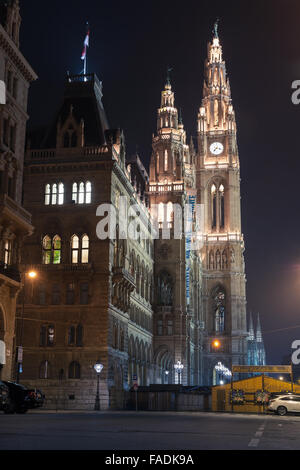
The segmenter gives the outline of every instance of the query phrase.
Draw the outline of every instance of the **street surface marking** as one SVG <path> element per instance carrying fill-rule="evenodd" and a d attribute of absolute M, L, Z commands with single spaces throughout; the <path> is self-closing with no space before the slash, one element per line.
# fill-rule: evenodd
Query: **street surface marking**
<path fill-rule="evenodd" d="M 258 443 L 259 443 L 259 439 L 252 439 L 248 445 L 248 447 L 257 447 Z"/>

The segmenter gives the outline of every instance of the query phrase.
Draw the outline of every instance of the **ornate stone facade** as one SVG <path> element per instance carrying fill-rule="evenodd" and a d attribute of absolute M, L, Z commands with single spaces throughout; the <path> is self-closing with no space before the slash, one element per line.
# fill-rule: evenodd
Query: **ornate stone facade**
<path fill-rule="evenodd" d="M 23 273 L 33 267 L 38 277 L 25 289 L 24 316 L 17 329 L 24 339 L 23 382 L 44 390 L 48 406 L 90 408 L 94 407 L 97 381 L 93 366 L 98 359 L 104 366 L 100 379 L 101 408 L 123 408 L 123 390 L 128 390 L 134 382 L 144 386 L 153 383 L 181 383 L 185 385 L 209 385 L 216 382 L 215 365 L 220 361 L 230 369 L 232 364 L 247 364 L 247 346 L 245 276 L 243 253 L 244 249 L 240 211 L 240 179 L 235 117 L 219 39 L 216 32 L 213 41 L 208 47 L 203 101 L 198 115 L 198 151 L 192 141 L 187 145 L 185 128 L 177 110 L 169 76 L 161 95 L 161 103 L 157 117 L 157 132 L 154 137 L 149 176 L 138 156 L 126 159 L 123 131 L 109 129 L 102 103 L 102 84 L 94 74 L 67 76 L 63 103 L 52 126 L 42 135 L 30 137 L 32 148 L 27 149 L 24 194 L 24 206 L 32 215 L 35 232 L 28 240 L 23 251 Z M 199 230 L 194 208 L 197 203 L 203 207 L 202 246 L 192 250 L 193 232 Z M 116 223 L 108 239 L 99 235 L 98 229 L 107 227 L 107 209 L 99 208 L 103 204 L 113 205 Z M 136 212 L 129 214 L 128 222 L 135 220 L 136 238 L 124 238 L 126 215 L 133 204 Z M 181 374 L 176 374 L 174 366 L 179 360 L 183 366 Z M 179 236 L 189 220 L 193 229 Z M 214 350 L 213 343 L 218 338 L 218 348 Z M 191 212 L 184 210 L 187 203 L 191 208 Z M 159 238 L 153 237 L 156 228 Z"/>
<path fill-rule="evenodd" d="M 28 118 L 27 111 L 27 105 L 28 91 L 30 83 L 37 78 L 34 72 L 19 50 L 19 32 L 21 21 L 18 0 L 0 1 L 0 78 L 6 85 L 6 105 L 0 105 L 0 379 L 11 379 L 15 353 L 15 330 L 16 296 L 21 287 L 21 281 L 19 270 L 20 253 L 24 237 L 32 233 L 31 218 L 30 214 L 22 208 L 23 167 L 26 123 Z"/>

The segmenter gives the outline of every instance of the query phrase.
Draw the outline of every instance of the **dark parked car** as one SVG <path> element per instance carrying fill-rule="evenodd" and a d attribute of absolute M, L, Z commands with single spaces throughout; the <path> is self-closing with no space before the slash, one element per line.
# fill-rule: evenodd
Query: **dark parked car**
<path fill-rule="evenodd" d="M 0 410 L 4 410 L 7 405 L 8 405 L 9 401 L 9 389 L 1 380 L 0 382 Z"/>
<path fill-rule="evenodd" d="M 9 391 L 9 399 L 7 404 L 2 408 L 6 414 L 21 413 L 26 413 L 30 409 L 39 407 L 43 406 L 45 396 L 39 390 L 27 389 L 24 385 L 4 381 L 3 383 L 8 387 Z"/>

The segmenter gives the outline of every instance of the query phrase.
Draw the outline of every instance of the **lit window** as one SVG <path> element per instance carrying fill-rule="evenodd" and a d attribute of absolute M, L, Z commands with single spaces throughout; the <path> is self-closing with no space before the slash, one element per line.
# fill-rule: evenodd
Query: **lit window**
<path fill-rule="evenodd" d="M 51 190 L 50 184 L 47 184 L 45 190 L 45 205 L 49 205 L 50 204 Z"/>
<path fill-rule="evenodd" d="M 87 182 L 73 183 L 72 192 L 72 200 L 77 204 L 90 204 L 92 201 L 92 186 L 91 182 Z"/>
<path fill-rule="evenodd" d="M 168 171 L 168 152 L 169 151 L 165 150 L 164 166 L 164 171 Z"/>
<path fill-rule="evenodd" d="M 161 203 L 159 203 L 158 212 L 158 222 L 162 223 L 164 220 L 164 205 L 161 201 Z"/>
<path fill-rule="evenodd" d="M 61 205 L 64 203 L 64 185 L 61 183 L 59 183 L 58 188 L 58 204 Z"/>
<path fill-rule="evenodd" d="M 53 264 L 60 264 L 61 262 L 61 239 L 57 234 L 53 239 Z"/>
<path fill-rule="evenodd" d="M 78 191 L 78 187 L 77 183 L 74 183 L 72 189 L 72 202 L 73 200 L 76 204 L 77 202 Z"/>
<path fill-rule="evenodd" d="M 91 203 L 91 199 L 92 187 L 90 182 L 87 182 L 86 185 L 86 204 L 90 204 Z"/>
<path fill-rule="evenodd" d="M 89 237 L 86 235 L 85 234 L 82 238 L 82 242 L 81 257 L 81 263 L 88 263 L 89 259 Z"/>
<path fill-rule="evenodd" d="M 43 264 L 50 264 L 51 262 L 52 244 L 51 238 L 47 235 L 46 235 L 43 240 Z"/>
<path fill-rule="evenodd" d="M 89 239 L 88 235 L 84 234 L 80 240 L 77 235 L 73 235 L 71 239 L 71 254 L 72 264 L 76 264 L 80 263 L 85 264 L 89 262 Z"/>
<path fill-rule="evenodd" d="M 84 204 L 85 200 L 85 186 L 83 182 L 79 184 L 79 204 Z"/>
<path fill-rule="evenodd" d="M 47 184 L 45 187 L 45 205 L 58 205 L 56 204 L 62 205 L 64 202 L 64 184 L 62 183 L 56 184 L 57 183 L 50 185 L 51 184 Z"/>
<path fill-rule="evenodd" d="M 78 264 L 79 262 L 79 238 L 77 235 L 73 235 L 71 243 L 72 257 L 72 264 Z"/>
<path fill-rule="evenodd" d="M 159 154 L 157 151 L 156 157 L 157 173 L 158 174 L 160 170 L 160 161 Z"/>
<path fill-rule="evenodd" d="M 52 187 L 52 198 L 51 203 L 52 205 L 56 205 L 57 203 L 57 184 L 53 184 Z"/>
<path fill-rule="evenodd" d="M 12 243 L 11 240 L 6 240 L 4 246 L 4 264 L 7 266 L 11 264 L 12 247 Z"/>
<path fill-rule="evenodd" d="M 168 202 L 167 207 L 167 222 L 170 223 L 173 221 L 173 206 L 172 202 Z"/>

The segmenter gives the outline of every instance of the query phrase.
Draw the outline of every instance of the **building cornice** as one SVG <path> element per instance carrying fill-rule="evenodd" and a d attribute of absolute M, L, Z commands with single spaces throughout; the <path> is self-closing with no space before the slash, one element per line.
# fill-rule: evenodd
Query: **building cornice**
<path fill-rule="evenodd" d="M 29 82 L 35 81 L 38 77 L 32 68 L 26 60 L 16 45 L 8 35 L 5 29 L 0 24 L 0 45 L 7 53 L 9 57 L 14 63 L 18 69 Z"/>

